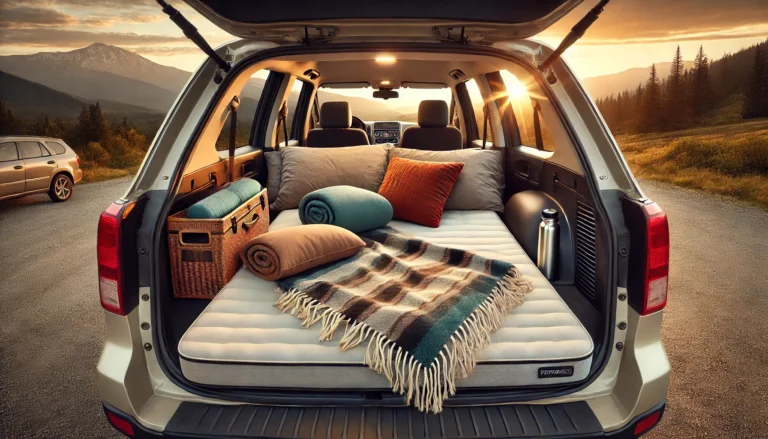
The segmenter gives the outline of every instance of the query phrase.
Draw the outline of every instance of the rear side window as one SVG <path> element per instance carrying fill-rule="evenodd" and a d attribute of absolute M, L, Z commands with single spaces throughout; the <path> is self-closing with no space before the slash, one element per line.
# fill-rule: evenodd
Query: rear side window
<path fill-rule="evenodd" d="M 248 145 L 257 106 L 263 90 L 265 81 L 270 71 L 264 69 L 258 71 L 249 78 L 240 95 L 240 105 L 238 109 L 236 132 L 236 147 Z M 230 133 L 231 113 L 229 113 L 225 124 L 222 130 L 219 134 L 216 144 L 216 149 L 220 151 L 229 149 Z"/>
<path fill-rule="evenodd" d="M 521 137 L 521 141 L 522 145 L 540 149 L 546 151 L 554 151 L 554 143 L 550 134 L 545 124 L 539 107 L 538 100 L 546 99 L 540 91 L 536 84 L 524 84 L 514 75 L 508 71 L 502 70 L 501 76 L 505 84 L 509 98 L 509 102 L 512 107 Z M 537 139 L 536 124 L 539 126 L 540 139 Z"/>
<path fill-rule="evenodd" d="M 42 148 L 38 142 L 24 141 L 18 143 L 21 150 L 22 155 L 25 159 L 29 159 L 41 157 L 51 155 L 46 150 Z"/>
<path fill-rule="evenodd" d="M 46 142 L 47 146 L 53 151 L 53 153 L 57 155 L 66 153 L 66 148 L 61 144 L 57 142 L 53 142 L 49 141 L 50 142 Z"/>
<path fill-rule="evenodd" d="M 13 142 L 0 143 L 0 162 L 11 161 L 18 160 L 19 158 L 18 152 L 16 146 L 17 145 Z"/>
<path fill-rule="evenodd" d="M 484 100 L 475 79 L 471 79 L 465 82 L 472 105 L 476 122 L 478 136 L 478 139 L 482 139 L 485 120 L 484 109 L 485 105 Z M 486 130 L 487 141 L 492 144 L 493 143 L 492 136 L 492 131 L 489 123 Z"/>
<path fill-rule="evenodd" d="M 288 100 L 288 112 L 285 124 L 290 137 L 290 139 L 297 139 L 298 133 L 293 133 L 293 119 L 298 109 L 299 97 L 302 89 L 305 83 L 302 81 L 297 79 L 293 82 L 291 91 Z M 277 136 L 278 144 L 285 142 L 285 130 L 283 127 L 283 123 L 281 120 Z"/>

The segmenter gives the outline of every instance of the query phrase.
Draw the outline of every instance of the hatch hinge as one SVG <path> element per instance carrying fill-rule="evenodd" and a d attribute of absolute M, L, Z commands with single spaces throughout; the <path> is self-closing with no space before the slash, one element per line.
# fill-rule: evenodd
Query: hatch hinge
<path fill-rule="evenodd" d="M 442 42 L 466 45 L 472 43 L 479 43 L 484 39 L 484 34 L 476 32 L 472 32 L 472 38 L 468 35 L 464 26 L 459 28 L 453 27 L 440 27 L 436 26 L 432 28 L 433 35 L 436 39 Z"/>
<path fill-rule="evenodd" d="M 183 31 L 184 35 L 194 43 L 219 66 L 219 70 L 214 77 L 215 83 L 220 83 L 222 78 L 222 73 L 227 73 L 231 68 L 231 64 L 226 61 L 218 55 L 215 51 L 199 33 L 196 27 L 192 24 L 176 9 L 170 5 L 164 0 L 157 0 L 157 3 L 162 7 L 162 11 Z"/>
<path fill-rule="evenodd" d="M 315 43 L 321 43 L 330 41 L 336 36 L 338 29 L 334 27 L 309 27 L 305 26 L 303 35 L 300 41 L 301 44 L 305 44 L 307 45 Z"/>
<path fill-rule="evenodd" d="M 609 0 L 600 0 L 600 2 L 585 15 L 571 30 L 550 56 L 545 59 L 538 67 L 543 72 L 547 71 L 552 65 L 563 53 L 566 50 L 583 36 L 587 30 L 599 17 Z M 553 71 L 549 71 L 547 76 L 548 82 L 553 84 L 557 81 Z"/>

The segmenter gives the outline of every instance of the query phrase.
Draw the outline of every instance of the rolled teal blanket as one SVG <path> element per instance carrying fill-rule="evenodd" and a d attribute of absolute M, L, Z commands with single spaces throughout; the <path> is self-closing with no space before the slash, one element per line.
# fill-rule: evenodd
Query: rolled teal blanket
<path fill-rule="evenodd" d="M 303 197 L 299 205 L 299 216 L 303 224 L 330 224 L 347 229 L 355 233 L 359 233 L 375 229 L 386 225 L 392 220 L 393 210 L 389 201 L 377 193 L 351 186 L 333 186 L 314 191 Z"/>
<path fill-rule="evenodd" d="M 242 178 L 230 184 L 226 189 L 236 194 L 240 200 L 240 204 L 244 203 L 252 198 L 262 190 L 262 185 L 256 180 L 249 178 Z"/>
<path fill-rule="evenodd" d="M 190 206 L 187 212 L 187 218 L 194 219 L 208 219 L 221 218 L 228 214 L 241 204 L 239 197 L 233 192 L 225 189 L 217 192 Z"/>

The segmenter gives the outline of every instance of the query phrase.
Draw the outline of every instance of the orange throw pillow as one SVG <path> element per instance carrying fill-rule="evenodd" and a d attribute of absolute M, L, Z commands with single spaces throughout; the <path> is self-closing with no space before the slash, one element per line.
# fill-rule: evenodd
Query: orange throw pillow
<path fill-rule="evenodd" d="M 389 163 L 384 179 L 379 190 L 379 194 L 386 198 L 392 205 L 394 218 L 411 222 L 435 228 L 439 226 L 443 211 L 447 200 L 465 164 L 449 162 L 442 163 L 417 161 L 397 157 L 393 157 Z"/>

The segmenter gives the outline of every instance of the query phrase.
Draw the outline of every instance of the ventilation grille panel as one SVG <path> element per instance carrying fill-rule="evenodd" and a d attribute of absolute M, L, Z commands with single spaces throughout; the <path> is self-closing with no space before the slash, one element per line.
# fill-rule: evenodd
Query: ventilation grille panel
<path fill-rule="evenodd" d="M 594 210 L 589 206 L 579 201 L 577 205 L 576 232 L 576 271 L 575 282 L 576 286 L 581 293 L 590 300 L 594 302 L 596 295 L 596 224 Z"/>

